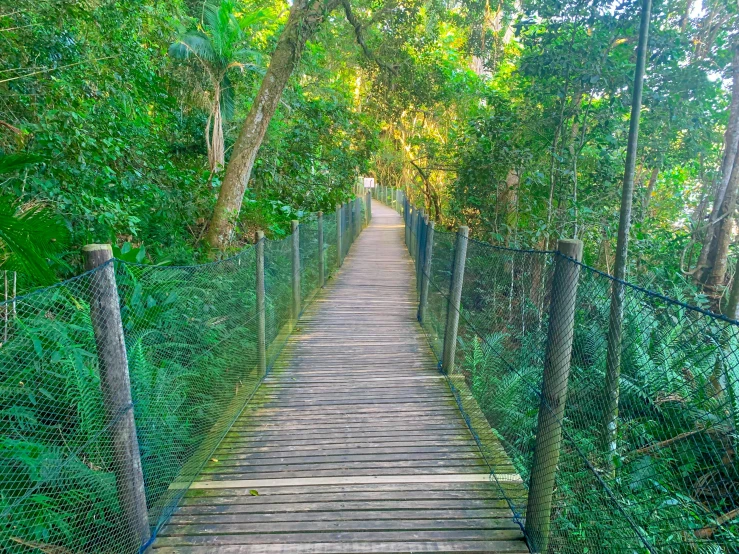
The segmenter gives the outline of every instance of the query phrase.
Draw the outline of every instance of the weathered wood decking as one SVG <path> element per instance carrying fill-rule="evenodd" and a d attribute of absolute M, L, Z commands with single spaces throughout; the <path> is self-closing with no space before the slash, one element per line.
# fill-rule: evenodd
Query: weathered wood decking
<path fill-rule="evenodd" d="M 220 447 L 214 459 L 188 493 L 152 548 L 158 553 L 377 552 L 528 552 L 500 490 L 489 479 L 489 471 L 418 325 L 412 263 L 404 247 L 402 220 L 393 210 L 373 202 L 373 224 L 359 236 L 337 277 L 305 312 L 280 361 Z"/>

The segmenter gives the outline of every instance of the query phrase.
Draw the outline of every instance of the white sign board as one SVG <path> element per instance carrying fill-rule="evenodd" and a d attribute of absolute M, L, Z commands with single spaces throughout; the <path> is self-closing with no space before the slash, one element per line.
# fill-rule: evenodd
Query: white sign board
<path fill-rule="evenodd" d="M 364 188 L 375 188 L 375 182 L 374 178 L 369 177 L 365 177 L 363 178 Z"/>

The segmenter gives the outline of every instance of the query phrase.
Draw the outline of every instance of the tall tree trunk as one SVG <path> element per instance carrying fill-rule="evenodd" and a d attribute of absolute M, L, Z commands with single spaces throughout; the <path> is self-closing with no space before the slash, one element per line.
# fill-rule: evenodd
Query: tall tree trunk
<path fill-rule="evenodd" d="M 616 255 L 612 287 L 607 350 L 607 361 L 605 391 L 604 433 L 607 452 L 607 465 L 612 471 L 614 458 L 617 454 L 617 424 L 619 405 L 621 348 L 625 290 L 623 283 L 626 273 L 629 234 L 631 221 L 639 126 L 651 9 L 651 0 L 643 0 L 630 121 L 620 213 Z"/>
<path fill-rule="evenodd" d="M 516 170 L 512 168 L 507 173 L 505 184 L 505 192 L 502 199 L 499 201 L 505 208 L 505 217 L 504 221 L 506 226 L 506 238 L 505 242 L 506 246 L 510 246 L 511 232 L 517 228 L 518 208 L 518 200 L 520 180 L 520 175 Z"/>
<path fill-rule="evenodd" d="M 714 235 L 709 254 L 708 266 L 703 283 L 706 290 L 711 298 L 712 309 L 717 313 L 721 313 L 720 301 L 727 268 L 727 256 L 734 226 L 734 215 L 736 208 L 739 183 L 739 153 L 737 153 L 728 184 L 727 191 L 720 209 L 715 227 Z"/>
<path fill-rule="evenodd" d="M 733 46 L 732 75 L 732 99 L 730 109 L 730 116 L 724 137 L 724 151 L 719 182 L 715 194 L 711 213 L 702 242 L 702 246 L 695 273 L 696 282 L 706 285 L 716 260 L 715 255 L 714 240 L 721 213 L 725 213 L 726 209 L 722 206 L 725 202 L 733 168 L 739 146 L 739 41 Z"/>
<path fill-rule="evenodd" d="M 226 171 L 217 202 L 206 236 L 206 242 L 213 248 L 222 249 L 229 241 L 235 219 L 239 214 L 244 195 L 256 157 L 270 121 L 276 110 L 283 91 L 294 69 L 299 61 L 306 42 L 329 13 L 339 4 L 339 0 L 296 0 L 292 5 L 287 23 L 281 34 L 257 95 L 242 127 Z"/>

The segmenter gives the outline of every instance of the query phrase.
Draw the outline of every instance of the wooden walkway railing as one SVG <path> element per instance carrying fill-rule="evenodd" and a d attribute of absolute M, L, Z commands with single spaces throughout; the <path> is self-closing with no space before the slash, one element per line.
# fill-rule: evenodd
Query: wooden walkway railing
<path fill-rule="evenodd" d="M 490 470 L 510 474 L 510 466 L 503 460 L 500 468 L 488 468 L 417 322 L 414 268 L 403 243 L 402 219 L 390 208 L 374 201 L 372 206 L 373 221 L 353 246 L 339 274 L 305 312 L 278 363 L 188 493 L 152 547 L 156 553 L 241 552 L 528 552 L 523 536 L 497 485 L 490 480 Z"/>

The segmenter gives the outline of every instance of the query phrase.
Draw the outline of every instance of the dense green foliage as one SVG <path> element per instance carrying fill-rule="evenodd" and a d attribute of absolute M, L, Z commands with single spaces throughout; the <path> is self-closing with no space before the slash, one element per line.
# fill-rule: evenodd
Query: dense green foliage
<path fill-rule="evenodd" d="M 171 58 L 167 49 L 190 28 L 206 34 L 209 29 L 200 25 L 202 3 L 168 2 L 66 2 L 21 0 L 16 11 L 0 13 L 0 97 L 0 155 L 27 151 L 42 160 L 31 167 L 17 169 L 2 181 L 4 193 L 47 208 L 64 219 L 71 235 L 65 264 L 54 264 L 60 278 L 79 271 L 78 247 L 87 242 L 143 243 L 150 262 L 189 263 L 203 259 L 199 249 L 204 226 L 212 210 L 220 177 L 209 170 L 204 134 L 209 113 L 210 83 L 202 68 Z M 290 219 L 307 211 L 332 208 L 336 202 L 347 198 L 358 170 L 366 168 L 375 135 L 364 116 L 351 110 L 353 84 L 342 77 L 340 56 L 328 56 L 329 46 L 318 43 L 308 48 L 301 73 L 283 99 L 281 110 L 262 149 L 242 217 L 243 225 L 235 246 L 252 239 L 256 227 L 283 236 Z M 264 70 L 265 56 L 272 49 L 288 6 L 264 4 L 258 17 L 246 17 L 259 7 L 240 3 L 234 15 L 243 26 L 232 54 L 241 64 L 229 68 L 225 77 L 231 82 L 233 117 L 224 118 L 227 152 Z"/>
<path fill-rule="evenodd" d="M 229 259 L 196 266 L 162 267 L 139 263 L 145 251 L 125 245 L 115 265 L 27 295 L 16 302 L 14 316 L 0 328 L 0 390 L 0 548 L 11 553 L 60 548 L 75 552 L 133 552 L 139 550 L 122 516 L 129 507 L 121 506 L 116 488 L 115 460 L 110 438 L 111 418 L 106 417 L 90 305 L 98 294 L 96 274 L 114 270 L 120 298 L 132 393 L 150 525 L 155 530 L 165 521 L 188 485 L 198 474 L 260 383 L 256 344 L 255 247 L 249 247 Z M 291 329 L 291 238 L 264 241 L 267 366 L 272 366 Z M 316 218 L 306 218 L 300 227 L 301 290 L 305 306 L 319 288 L 317 226 Z M 324 230 L 327 277 L 336 269 L 336 226 L 328 223 Z M 345 253 L 352 244 L 344 228 Z"/>
<path fill-rule="evenodd" d="M 216 280 L 203 269 L 160 268 L 208 261 L 203 239 L 237 135 L 253 103 L 292 4 L 265 0 L 174 0 L 19 0 L 0 11 L 0 258 L 4 268 L 21 272 L 20 291 L 80 273 L 79 246 L 92 242 L 114 242 L 119 259 L 146 265 L 119 266 L 130 352 L 142 432 L 150 500 L 156 504 L 200 444 L 203 428 L 228 401 L 205 408 L 201 376 L 236 387 L 228 363 L 212 358 L 215 345 L 228 356 L 233 342 L 248 344 L 249 297 L 233 297 L 234 260 Z M 607 272 L 612 271 L 639 21 L 639 2 L 525 0 L 521 2 L 414 0 L 402 3 L 352 1 L 356 27 L 337 9 L 310 38 L 261 145 L 228 250 L 241 250 L 259 228 L 278 240 L 286 235 L 289 221 L 348 199 L 358 176 L 372 173 L 380 184 L 401 187 L 413 204 L 422 205 L 442 230 L 466 223 L 474 237 L 498 245 L 549 250 L 564 236 L 584 239 L 586 263 Z M 730 515 L 737 502 L 736 416 L 736 337 L 721 323 L 682 307 L 633 294 L 625 312 L 619 474 L 612 487 L 649 533 L 664 532 L 660 545 L 675 552 L 721 552 L 714 535 L 728 543 L 737 531 L 731 524 L 702 527 L 707 519 Z M 692 278 L 717 189 L 731 116 L 732 51 L 737 45 L 737 5 L 726 0 L 665 0 L 654 3 L 638 155 L 629 278 L 700 306 L 707 302 Z M 30 515 L 16 534 L 24 540 L 58 544 L 90 527 L 106 532 L 116 528 L 116 503 L 106 450 L 95 447 L 103 421 L 87 407 L 100 404 L 84 280 L 47 290 L 11 323 L 12 341 L 0 350 L 3 380 L 3 452 L 13 452 L 13 498 L 0 497 L 0 509 L 22 502 Z M 463 334 L 462 363 L 474 391 L 520 473 L 526 477 L 536 417 L 537 392 L 525 383 L 539 381 L 544 349 L 547 263 L 495 258 L 471 247 L 465 310 L 479 318 Z M 601 407 L 585 401 L 603 388 L 609 282 L 594 272 L 584 284 L 589 296 L 579 304 L 566 462 L 583 455 L 598 468 L 605 464 L 597 437 Z M 593 488 L 592 472 L 564 474 L 556 520 L 561 537 L 612 546 L 633 539 L 604 521 L 593 522 L 603 489 Z M 667 459 L 644 454 L 644 447 L 685 436 Z M 159 459 L 159 444 L 145 437 L 169 428 L 170 459 Z M 443 327 L 444 295 L 431 295 L 439 314 L 431 337 Z M 436 248 L 435 270 L 448 277 L 450 258 Z M 25 385 L 41 368 L 53 367 L 32 388 Z M 710 294 L 726 296 L 732 272 Z M 710 393 L 711 379 L 730 383 L 725 391 Z M 286 268 L 278 264 L 272 282 L 284 285 Z M 288 305 L 269 306 L 277 323 Z M 454 241 L 440 232 L 437 238 L 449 249 Z M 72 517 L 73 504 L 91 509 Z"/>
<path fill-rule="evenodd" d="M 348 195 L 355 177 L 369 170 L 384 184 L 408 187 L 411 199 L 422 201 L 440 223 L 467 222 L 475 235 L 498 243 L 545 247 L 562 235 L 584 238 L 587 261 L 607 271 L 612 267 L 638 20 L 638 3 L 527 2 L 515 4 L 416 2 L 402 6 L 354 4 L 364 48 L 358 45 L 354 30 L 338 12 L 311 39 L 271 124 L 251 177 L 233 246 L 249 242 L 256 227 L 283 234 L 288 220 L 306 211 L 327 210 Z M 24 152 L 39 156 L 42 162 L 14 173 L 3 185 L 6 193 L 45 206 L 64 219 L 72 235 L 66 264 L 54 263 L 60 277 L 77 270 L 75 248 L 91 240 L 145 244 L 149 261 L 189 262 L 202 259 L 201 243 L 223 172 L 212 172 L 206 148 L 218 95 L 226 158 L 258 87 L 287 14 L 288 5 L 257 0 L 218 3 L 81 0 L 67 3 L 21 0 L 17 10 L 1 14 L 0 69 L 0 153 Z M 684 288 L 685 274 L 694 267 L 721 160 L 723 132 L 729 116 L 731 48 L 736 32 L 736 6 L 720 0 L 699 4 L 670 0 L 655 3 L 639 153 L 632 265 L 643 281 Z"/>
<path fill-rule="evenodd" d="M 739 542 L 737 523 L 739 464 L 735 455 L 737 425 L 739 421 L 739 338 L 736 325 L 671 299 L 629 285 L 626 292 L 619 424 L 614 475 L 608 473 L 609 451 L 603 444 L 604 391 L 611 277 L 582 266 L 577 284 L 573 345 L 553 503 L 550 552 L 648 552 L 645 542 L 656 552 L 716 554 L 735 551 Z M 473 430 L 482 438 L 491 425 L 521 481 L 521 485 L 507 472 L 494 478 L 503 485 L 507 500 L 521 519 L 527 515 L 526 487 L 535 471 L 541 472 L 554 461 L 545 458 L 543 467 L 533 467 L 539 412 L 548 408 L 541 395 L 550 320 L 550 300 L 559 293 L 551 287 L 555 263 L 572 264 L 555 253 L 506 249 L 478 241 L 469 241 L 462 290 L 455 376 L 449 382 L 461 398 L 466 397 L 457 378 L 462 375 L 485 419 L 465 414 Z M 442 353 L 456 234 L 436 230 L 433 239 L 428 308 L 422 325 L 438 358 Z M 482 451 L 503 468 L 499 447 L 483 442 Z"/>

